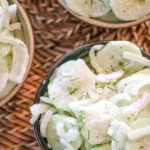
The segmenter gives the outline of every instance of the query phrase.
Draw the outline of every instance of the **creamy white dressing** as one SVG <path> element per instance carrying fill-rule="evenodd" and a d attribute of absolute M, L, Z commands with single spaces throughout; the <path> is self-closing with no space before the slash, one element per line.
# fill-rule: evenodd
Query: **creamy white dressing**
<path fill-rule="evenodd" d="M 111 73 L 112 74 L 98 74 L 100 75 L 96 76 L 96 80 L 103 83 L 115 82 L 120 78 L 123 76 L 124 72 L 125 71 L 120 70 L 119 71 Z"/>
<path fill-rule="evenodd" d="M 141 138 L 145 136 L 149 136 L 150 134 L 150 126 L 145 126 L 147 127 L 137 129 L 132 131 L 128 133 L 128 136 L 129 140 L 134 141 Z"/>

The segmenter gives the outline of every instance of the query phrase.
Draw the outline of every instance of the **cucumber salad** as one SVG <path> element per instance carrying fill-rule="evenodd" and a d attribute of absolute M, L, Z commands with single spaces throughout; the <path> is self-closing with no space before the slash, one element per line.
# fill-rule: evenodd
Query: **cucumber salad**
<path fill-rule="evenodd" d="M 150 73 L 150 60 L 142 56 L 140 49 L 135 45 L 127 41 L 111 41 L 104 45 L 97 45 L 91 48 L 89 52 L 88 61 L 84 59 L 79 58 L 76 60 L 71 60 L 63 64 L 57 68 L 51 77 L 47 89 L 48 90 L 44 95 L 40 97 L 40 101 L 38 104 L 34 104 L 31 108 L 32 117 L 30 121 L 32 125 L 38 120 L 40 124 L 40 130 L 41 136 L 47 140 L 48 147 L 54 150 L 150 150 Z"/>
<path fill-rule="evenodd" d="M 0 0 L 0 100 L 7 96 L 12 89 L 18 84 L 22 82 L 23 78 L 27 68 L 29 57 L 27 48 L 23 41 L 19 39 L 21 39 L 21 23 L 18 22 L 16 12 L 17 14 L 17 6 L 16 4 L 10 5 L 8 4 L 7 0 Z"/>
<path fill-rule="evenodd" d="M 137 20 L 142 18 L 150 13 L 150 0 L 65 0 L 66 3 L 69 9 L 79 14 L 79 15 L 93 17 L 100 17 L 106 15 L 110 12 L 112 11 L 115 16 L 119 19 L 121 20 L 128 21 Z"/>

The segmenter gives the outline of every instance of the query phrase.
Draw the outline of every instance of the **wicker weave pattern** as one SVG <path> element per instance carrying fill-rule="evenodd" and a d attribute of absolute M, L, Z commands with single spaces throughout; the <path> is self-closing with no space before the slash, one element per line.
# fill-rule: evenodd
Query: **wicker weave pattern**
<path fill-rule="evenodd" d="M 147 52 L 150 51 L 150 21 L 141 24 L 130 28 L 120 29 L 117 30 L 100 28 L 98 27 L 89 25 L 79 20 L 71 15 L 58 4 L 57 0 L 26 0 L 22 5 L 26 11 L 32 24 L 34 30 L 35 44 L 35 53 L 33 62 L 31 70 L 28 77 L 20 90 L 14 98 L 0 108 L 0 150 L 35 150 L 39 149 L 36 144 L 36 143 L 29 120 L 30 116 L 29 107 L 33 102 L 35 94 L 40 83 L 45 74 L 57 59 L 63 55 L 72 48 L 73 48 L 86 43 L 102 40 L 127 40 L 131 41 L 139 46 L 143 46 Z"/>

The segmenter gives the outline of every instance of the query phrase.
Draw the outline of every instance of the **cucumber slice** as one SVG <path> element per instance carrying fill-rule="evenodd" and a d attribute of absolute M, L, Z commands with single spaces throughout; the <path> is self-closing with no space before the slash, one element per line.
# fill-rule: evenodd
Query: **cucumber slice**
<path fill-rule="evenodd" d="M 129 94 L 130 95 L 135 96 L 139 96 L 140 95 L 148 89 L 150 88 L 150 79 L 146 79 L 148 80 L 139 81 L 138 83 L 133 83 L 126 87 L 124 91 L 125 92 Z"/>
<path fill-rule="evenodd" d="M 109 5 L 109 0 L 65 0 L 66 3 L 69 8 L 73 11 L 81 15 L 86 16 L 97 17 L 102 16 L 109 12 L 111 9 Z"/>
<path fill-rule="evenodd" d="M 129 52 L 123 52 L 123 58 L 128 59 L 132 61 L 134 61 L 144 66 L 149 67 L 150 67 L 150 60 L 145 57 L 139 55 Z"/>
<path fill-rule="evenodd" d="M 1 56 L 0 57 L 0 72 L 8 72 L 8 68 L 6 60 Z"/>
<path fill-rule="evenodd" d="M 120 93 L 118 94 L 117 94 L 110 99 L 112 102 L 113 103 L 120 107 L 125 106 L 130 104 L 132 100 L 131 96 L 125 93 Z"/>
<path fill-rule="evenodd" d="M 0 82 L 1 80 L 0 87 L 0 94 L 1 94 L 7 83 L 9 75 L 8 72 L 8 68 L 6 60 L 1 56 L 0 57 Z"/>
<path fill-rule="evenodd" d="M 117 90 L 118 88 L 119 92 L 122 92 L 125 88 L 129 88 L 131 87 L 127 87 L 129 86 L 127 85 L 132 86 L 131 84 L 132 84 L 136 87 L 134 84 L 136 84 L 138 82 L 143 82 L 141 81 L 146 80 L 150 78 L 150 68 L 146 68 L 148 69 L 145 69 L 134 74 L 121 80 L 117 83 Z"/>
<path fill-rule="evenodd" d="M 81 146 L 82 142 L 81 137 L 79 136 L 76 141 L 68 142 L 66 142 L 66 140 L 59 136 L 56 128 L 57 128 L 58 123 L 60 122 L 64 124 L 64 128 L 66 131 L 66 132 L 73 128 L 73 126 L 75 126 L 77 122 L 75 121 L 77 120 L 71 117 L 69 117 L 65 115 L 61 115 L 55 114 L 55 116 L 54 114 L 48 124 L 46 133 L 47 135 L 47 139 L 50 146 L 51 144 L 52 149 L 57 150 L 64 150 L 66 147 L 66 143 L 70 145 L 70 146 L 74 148 L 72 149 L 74 150 L 78 149 Z M 61 134 L 60 131 L 59 134 Z M 61 132 L 61 129 L 60 130 Z"/>
<path fill-rule="evenodd" d="M 98 146 L 91 149 L 92 150 L 110 150 L 110 145 L 106 144 L 108 145 L 100 146 Z"/>
<path fill-rule="evenodd" d="M 37 119 L 38 119 L 40 115 L 45 113 L 49 108 L 49 105 L 45 104 L 40 104 L 42 103 L 38 104 L 34 104 L 34 105 L 30 107 L 30 110 L 32 114 L 32 118 L 30 119 L 30 123 L 33 124 L 34 124 Z"/>
<path fill-rule="evenodd" d="M 50 121 L 53 114 L 54 112 L 55 114 L 55 109 L 52 108 L 50 109 L 44 114 L 43 115 L 42 119 L 41 117 L 40 130 L 42 137 L 46 137 L 46 130 L 48 122 Z"/>
<path fill-rule="evenodd" d="M 8 12 L 8 1 L 6 0 L 0 0 L 0 31 L 2 28 L 9 27 L 10 17 L 9 13 Z"/>
<path fill-rule="evenodd" d="M 112 120 L 112 117 L 108 115 L 100 115 L 102 116 L 98 115 L 100 116 L 95 116 L 94 118 L 90 120 L 86 120 L 86 122 L 81 132 L 84 137 L 86 140 L 87 141 L 92 145 L 104 143 L 105 140 L 106 142 L 107 138 L 105 136 L 107 132 L 109 125 Z"/>
<path fill-rule="evenodd" d="M 85 4 L 83 0 L 65 0 L 66 3 L 69 8 L 70 9 L 75 12 L 81 15 L 86 16 L 87 16 L 87 13 L 84 7 Z"/>
<path fill-rule="evenodd" d="M 110 150 L 110 144 L 103 144 L 93 145 L 89 144 L 86 140 L 85 143 L 84 141 L 86 150 Z"/>
<path fill-rule="evenodd" d="M 150 126 L 150 118 L 141 118 L 131 123 L 130 125 L 132 129 L 142 128 L 146 126 Z"/>
<path fill-rule="evenodd" d="M 78 101 L 82 95 L 83 97 L 89 99 L 92 91 L 95 87 L 95 76 L 88 67 L 84 61 L 84 60 L 80 59 L 76 60 L 72 60 L 65 63 L 58 68 L 57 69 L 55 72 L 53 77 L 48 86 L 48 89 L 49 97 L 52 102 L 56 107 L 56 108 L 60 108 L 64 110 L 68 110 L 68 104 L 74 101 Z M 88 97 L 86 96 L 87 94 L 88 92 Z"/>
<path fill-rule="evenodd" d="M 96 57 L 96 59 L 101 68 L 103 68 L 107 74 L 108 73 L 109 73 L 120 70 L 121 69 L 127 73 L 131 73 L 136 72 L 141 69 L 143 68 L 143 66 L 135 62 L 128 61 L 125 59 L 123 59 L 123 53 L 124 51 L 128 51 L 134 53 L 138 55 L 141 55 L 140 49 L 135 45 L 130 42 L 124 41 L 111 41 L 106 46 L 105 45 L 103 49 L 99 51 Z M 108 63 L 105 63 L 106 62 Z"/>
<path fill-rule="evenodd" d="M 122 20 L 128 21 L 135 20 L 142 18 L 149 13 L 150 13 L 150 1 L 148 0 L 110 0 L 110 5 L 113 11 L 116 16 L 117 17 Z"/>
<path fill-rule="evenodd" d="M 101 68 L 100 67 L 96 60 L 96 56 L 95 56 L 97 51 L 101 50 L 104 46 L 105 45 L 97 45 L 95 46 L 94 46 L 90 49 L 89 54 L 90 62 L 92 66 L 96 71 L 98 73 L 104 73 L 104 70 Z"/>
<path fill-rule="evenodd" d="M 150 139 L 150 136 L 146 136 L 146 137 L 139 139 L 135 141 L 128 141 L 125 143 L 124 150 L 150 150 L 150 141 L 149 143 Z"/>
<path fill-rule="evenodd" d="M 8 55 L 8 54 L 12 48 L 12 45 L 3 43 L 0 43 L 0 56 L 4 57 L 4 56 Z"/>
<path fill-rule="evenodd" d="M 143 128 L 139 128 L 134 130 L 129 133 L 128 134 L 128 138 L 130 141 L 134 141 L 146 136 L 150 136 L 150 126 L 147 126 Z"/>
<path fill-rule="evenodd" d="M 0 86 L 0 94 L 1 94 L 3 90 L 6 86 L 8 79 L 8 73 L 6 72 L 0 72 L 0 83 L 1 81 Z"/>
<path fill-rule="evenodd" d="M 145 93 L 144 95 L 135 102 L 130 105 L 123 108 L 123 116 L 126 121 L 128 121 L 135 120 L 135 119 L 141 111 L 147 107 L 148 104 L 149 106 L 150 101 L 149 96 L 150 98 L 150 94 L 149 93 Z"/>
<path fill-rule="evenodd" d="M 112 140 L 111 146 L 111 150 L 122 150 L 124 146 L 124 143 L 126 139 L 127 134 L 130 130 L 130 127 L 126 124 L 124 122 L 120 122 L 120 126 L 118 130 L 114 136 L 112 137 L 117 140 L 115 141 L 116 140 Z"/>

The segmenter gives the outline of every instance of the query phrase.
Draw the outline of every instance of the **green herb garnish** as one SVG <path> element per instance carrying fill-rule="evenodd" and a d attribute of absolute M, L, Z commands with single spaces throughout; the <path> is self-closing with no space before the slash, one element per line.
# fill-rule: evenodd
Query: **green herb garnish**
<path fill-rule="evenodd" d="M 107 139 L 112 141 L 112 140 L 118 143 L 118 141 L 110 135 L 109 134 L 105 134 L 104 137 L 107 138 Z"/>
<path fill-rule="evenodd" d="M 14 32 L 11 30 L 9 30 L 9 34 L 14 37 Z"/>
<path fill-rule="evenodd" d="M 78 89 L 79 88 L 76 88 L 68 87 L 68 90 L 70 95 L 75 94 Z"/>
<path fill-rule="evenodd" d="M 140 148 L 143 149 L 145 147 L 141 145 Z"/>
<path fill-rule="evenodd" d="M 94 0 L 91 0 L 90 7 L 92 7 L 93 3 Z"/>
<path fill-rule="evenodd" d="M 88 92 L 88 90 L 86 94 L 86 99 L 90 98 L 90 96 Z"/>
<path fill-rule="evenodd" d="M 94 89 L 92 89 L 92 91 L 100 95 L 102 94 L 98 92 Z"/>
<path fill-rule="evenodd" d="M 113 83 L 109 82 L 108 84 L 107 82 L 107 87 L 111 90 L 117 93 L 118 93 L 118 91 L 115 83 Z"/>
<path fill-rule="evenodd" d="M 25 48 L 24 44 L 20 43 L 19 43 L 21 47 Z"/>
<path fill-rule="evenodd" d="M 90 131 L 88 129 L 88 141 L 90 137 Z"/>
<path fill-rule="evenodd" d="M 73 75 L 65 75 L 62 77 L 71 77 Z"/>
<path fill-rule="evenodd" d="M 81 111 L 79 117 L 77 119 L 77 123 L 76 127 L 77 127 L 79 132 L 80 132 L 85 124 L 85 117 L 83 117 L 83 111 Z"/>
<path fill-rule="evenodd" d="M 144 0 L 138 0 L 140 1 L 140 5 L 141 5 L 146 1 Z"/>
<path fill-rule="evenodd" d="M 120 68 L 124 71 L 125 71 L 125 67 L 123 62 L 119 62 L 119 64 L 118 64 Z"/>
<path fill-rule="evenodd" d="M 107 139 L 105 140 L 100 144 L 97 144 L 93 146 L 93 148 L 97 147 L 101 147 L 105 145 L 106 144 L 110 144 L 111 142 L 112 141 Z"/>
<path fill-rule="evenodd" d="M 85 95 L 81 95 L 79 98 L 80 101 L 84 96 Z"/>
<path fill-rule="evenodd" d="M 70 81 L 73 81 L 78 80 L 80 78 L 75 78 Z"/>
<path fill-rule="evenodd" d="M 48 92 L 45 92 L 44 95 L 44 97 L 49 97 L 49 96 Z"/>
<path fill-rule="evenodd" d="M 103 8 L 106 8 L 106 6 L 103 0 L 98 0 L 101 2 L 101 5 L 100 9 L 102 12 Z"/>

